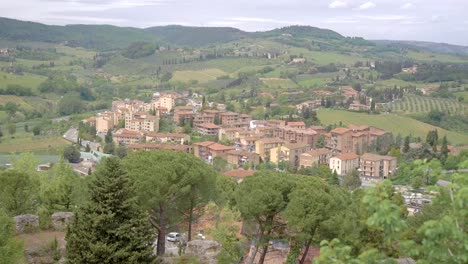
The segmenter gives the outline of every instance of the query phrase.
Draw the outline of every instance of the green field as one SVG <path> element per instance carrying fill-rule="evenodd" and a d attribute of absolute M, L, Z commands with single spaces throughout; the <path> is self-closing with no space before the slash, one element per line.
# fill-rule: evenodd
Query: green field
<path fill-rule="evenodd" d="M 260 79 L 267 87 L 274 88 L 279 88 L 277 87 L 284 88 L 293 88 L 297 87 L 296 83 L 289 79 L 275 78 L 260 78 Z"/>
<path fill-rule="evenodd" d="M 13 84 L 20 85 L 26 87 L 33 88 L 31 89 L 36 89 L 40 83 L 47 79 L 46 78 L 46 77 L 38 75 L 27 73 L 23 75 L 19 75 L 9 74 L 4 72 L 0 72 L 0 88 L 6 88 L 8 85 Z"/>
<path fill-rule="evenodd" d="M 432 111 L 430 110 L 448 111 L 451 113 L 465 114 L 468 109 L 467 105 L 461 103 L 456 100 L 452 99 L 437 98 L 424 96 L 405 96 L 402 100 L 387 104 L 384 108 L 391 109 L 392 112 L 411 113 L 426 113 Z"/>
<path fill-rule="evenodd" d="M 171 80 L 171 81 L 176 82 L 187 82 L 195 80 L 201 83 L 213 80 L 216 80 L 216 78 L 227 74 L 223 71 L 219 69 L 211 68 L 213 69 L 207 69 L 196 71 L 175 71 Z"/>
<path fill-rule="evenodd" d="M 454 94 L 457 98 L 461 96 L 462 98 L 463 96 L 463 101 L 464 103 L 468 103 L 468 91 L 463 91 L 465 92 L 458 92 Z"/>
<path fill-rule="evenodd" d="M 409 51 L 407 55 L 408 57 L 416 60 L 425 61 L 438 61 L 442 62 L 463 63 L 468 63 L 468 57 L 462 57 L 453 55 L 436 53 L 427 52 L 419 51 L 421 52 Z"/>
<path fill-rule="evenodd" d="M 428 131 L 437 129 L 440 137 L 446 135 L 451 144 L 459 145 L 468 144 L 468 134 L 463 134 L 446 130 L 432 125 L 421 122 L 411 118 L 394 114 L 389 114 L 371 115 L 364 113 L 358 113 L 340 110 L 333 110 L 323 109 L 318 112 L 318 118 L 324 125 L 337 124 L 341 121 L 344 124 L 369 125 L 377 127 L 393 133 L 395 136 L 399 133 L 404 136 L 409 135 L 418 136 L 424 139 L 426 136 Z"/>

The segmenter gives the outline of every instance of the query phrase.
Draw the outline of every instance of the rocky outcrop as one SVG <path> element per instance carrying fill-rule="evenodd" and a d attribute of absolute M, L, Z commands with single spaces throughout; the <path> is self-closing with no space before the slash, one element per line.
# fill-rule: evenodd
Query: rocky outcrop
<path fill-rule="evenodd" d="M 74 221 L 75 216 L 74 213 L 70 212 L 57 212 L 53 214 L 52 213 L 51 219 L 54 230 L 59 231 L 65 231 L 70 223 Z"/>
<path fill-rule="evenodd" d="M 39 217 L 36 215 L 28 214 L 24 214 L 26 215 L 19 215 L 15 217 L 16 229 L 16 233 L 19 234 L 33 232 L 38 230 L 39 228 Z"/>
<path fill-rule="evenodd" d="M 185 251 L 186 255 L 195 257 L 199 258 L 201 263 L 208 264 L 214 264 L 218 263 L 217 261 L 217 257 L 221 250 L 221 246 L 218 242 L 210 240 L 194 240 L 187 243 L 187 246 Z"/>

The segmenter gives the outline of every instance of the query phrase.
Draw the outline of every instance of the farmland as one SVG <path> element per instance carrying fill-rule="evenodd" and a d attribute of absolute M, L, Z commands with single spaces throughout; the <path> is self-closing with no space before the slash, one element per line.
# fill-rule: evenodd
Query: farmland
<path fill-rule="evenodd" d="M 214 80 L 218 77 L 222 76 L 227 74 L 223 71 L 218 69 L 204 69 L 206 70 L 192 71 L 175 71 L 171 80 L 172 81 L 185 82 L 196 81 L 202 83 L 200 82 L 205 82 L 209 81 Z"/>
<path fill-rule="evenodd" d="M 402 135 L 411 135 L 425 139 L 428 131 L 436 129 L 439 131 L 439 136 L 447 135 L 448 140 L 453 144 L 468 144 L 468 135 L 450 131 L 418 121 L 409 117 L 402 116 L 394 114 L 389 114 L 371 115 L 363 113 L 357 113 L 340 110 L 331 110 L 325 109 L 318 112 L 319 119 L 324 125 L 337 124 L 341 121 L 344 125 L 351 124 L 359 125 L 360 124 L 374 126 L 385 130 L 391 132 L 395 135 L 399 133 Z"/>
<path fill-rule="evenodd" d="M 431 110 L 448 111 L 452 113 L 464 114 L 468 110 L 466 105 L 457 101 L 458 100 L 450 99 L 438 98 L 423 96 L 405 96 L 402 100 L 387 104 L 384 108 L 389 109 L 393 112 L 410 113 L 415 113 L 430 112 Z"/>

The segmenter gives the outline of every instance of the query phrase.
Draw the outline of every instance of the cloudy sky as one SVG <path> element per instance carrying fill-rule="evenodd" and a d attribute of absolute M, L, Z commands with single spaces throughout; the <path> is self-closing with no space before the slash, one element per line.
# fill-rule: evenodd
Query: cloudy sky
<path fill-rule="evenodd" d="M 326 0 L 0 0 L 0 16 L 57 25 L 72 24 L 111 24 L 121 26 L 144 27 L 173 24 L 197 26 L 228 26 L 250 31 L 266 30 L 289 25 L 310 25 L 334 30 L 346 36 L 360 36 L 370 39 L 421 40 L 468 45 L 468 0 Z"/>

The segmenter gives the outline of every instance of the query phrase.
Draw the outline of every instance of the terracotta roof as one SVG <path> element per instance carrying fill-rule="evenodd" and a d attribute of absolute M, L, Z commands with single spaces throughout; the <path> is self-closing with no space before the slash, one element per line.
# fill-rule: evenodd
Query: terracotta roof
<path fill-rule="evenodd" d="M 303 154 L 302 155 L 306 154 L 312 156 L 325 155 L 330 153 L 332 152 L 328 149 L 324 148 L 319 148 L 321 149 L 314 149 L 307 152 Z"/>
<path fill-rule="evenodd" d="M 236 169 L 238 170 L 233 170 L 225 172 L 223 175 L 231 177 L 242 178 L 243 178 L 254 175 L 255 173 L 255 171 L 250 170 Z"/>
<path fill-rule="evenodd" d="M 395 159 L 396 161 L 396 158 L 391 156 L 384 156 L 371 153 L 364 153 L 361 157 L 362 160 L 376 161 L 385 160 L 391 160 Z"/>
<path fill-rule="evenodd" d="M 215 144 L 212 144 L 206 147 L 209 149 L 215 151 L 223 151 L 234 150 L 235 148 L 230 146 L 226 146 L 218 143 L 213 143 Z"/>
<path fill-rule="evenodd" d="M 210 141 L 206 141 L 202 142 L 198 142 L 193 144 L 194 145 L 206 147 L 215 143 L 216 142 Z"/>
<path fill-rule="evenodd" d="M 305 126 L 305 123 L 303 122 L 289 122 L 288 121 L 287 126 Z"/>
<path fill-rule="evenodd" d="M 355 153 L 353 152 L 349 152 L 351 153 L 343 153 L 337 156 L 336 158 L 340 159 L 341 160 L 347 160 L 356 159 L 360 157 Z"/>
<path fill-rule="evenodd" d="M 182 111 L 180 112 L 176 112 L 177 115 L 192 115 L 195 113 L 187 111 Z"/>
<path fill-rule="evenodd" d="M 221 128 L 220 126 L 210 123 L 204 123 L 196 125 L 199 127 L 213 129 L 217 129 Z"/>
<path fill-rule="evenodd" d="M 239 113 L 233 112 L 224 112 L 219 115 L 224 116 L 232 116 L 239 115 Z"/>
<path fill-rule="evenodd" d="M 383 130 L 377 128 L 373 128 L 370 133 L 370 134 L 380 136 L 385 134 L 386 132 Z"/>
<path fill-rule="evenodd" d="M 358 130 L 360 131 L 369 129 L 369 126 L 365 125 L 359 125 L 349 124 L 348 127 L 349 129 L 354 130 Z"/>
<path fill-rule="evenodd" d="M 146 136 L 151 137 L 158 137 L 160 138 L 165 137 L 180 138 L 184 138 L 188 136 L 187 134 L 175 133 L 164 133 L 152 132 L 148 132 L 147 131 Z"/>
<path fill-rule="evenodd" d="M 350 131 L 348 128 L 344 128 L 341 127 L 337 128 L 336 128 L 330 131 L 332 133 L 338 134 L 342 134 L 346 133 Z"/>

